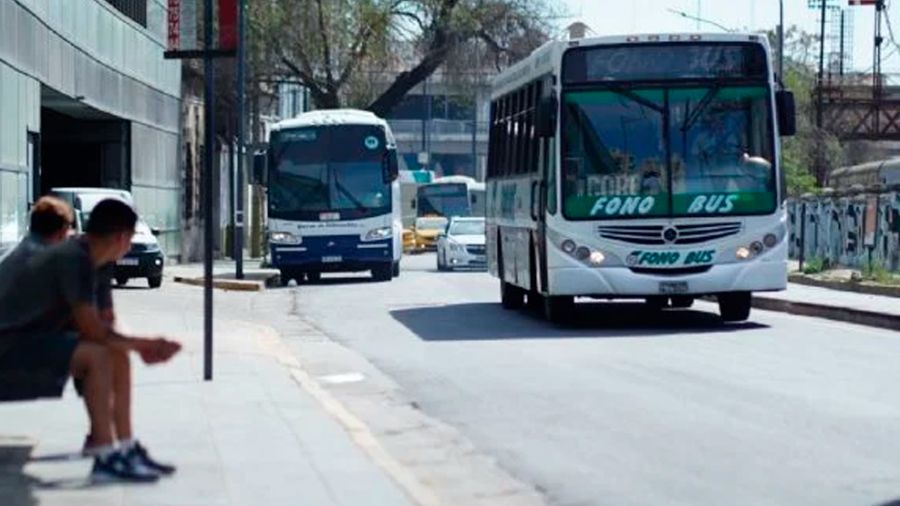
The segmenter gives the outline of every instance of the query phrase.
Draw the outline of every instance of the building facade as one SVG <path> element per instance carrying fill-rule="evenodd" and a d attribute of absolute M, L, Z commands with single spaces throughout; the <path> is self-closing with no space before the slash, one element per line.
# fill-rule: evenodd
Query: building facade
<path fill-rule="evenodd" d="M 180 253 L 182 178 L 178 157 L 181 114 L 181 62 L 164 58 L 166 27 L 166 0 L 0 0 L 0 245 L 11 245 L 26 232 L 28 205 L 55 186 L 115 187 L 132 191 L 140 215 L 153 227 L 161 230 L 160 243 L 170 256 Z"/>

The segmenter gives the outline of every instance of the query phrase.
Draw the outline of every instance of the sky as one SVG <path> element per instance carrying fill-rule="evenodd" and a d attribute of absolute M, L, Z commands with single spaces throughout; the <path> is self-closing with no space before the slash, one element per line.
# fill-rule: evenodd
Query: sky
<path fill-rule="evenodd" d="M 585 22 L 597 36 L 630 33 L 681 33 L 698 31 L 697 22 L 673 13 L 668 9 L 683 12 L 709 20 L 732 29 L 754 31 L 774 28 L 778 25 L 779 11 L 779 0 L 558 0 L 567 14 L 573 16 L 560 20 L 562 27 L 575 20 Z M 852 69 L 856 71 L 870 71 L 872 66 L 875 10 L 874 6 L 848 7 L 848 0 L 829 0 L 829 4 L 833 3 L 853 11 L 853 56 Z M 811 33 L 819 33 L 818 12 L 808 6 L 809 0 L 784 0 L 785 27 L 795 25 Z M 883 73 L 900 73 L 900 50 L 892 46 L 885 21 L 881 27 L 885 38 L 881 53 L 888 57 L 882 59 Z M 897 38 L 900 43 L 900 0 L 887 0 L 888 7 L 885 14 L 891 17 Z M 700 23 L 700 32 L 718 32 L 722 30 L 712 25 Z"/>

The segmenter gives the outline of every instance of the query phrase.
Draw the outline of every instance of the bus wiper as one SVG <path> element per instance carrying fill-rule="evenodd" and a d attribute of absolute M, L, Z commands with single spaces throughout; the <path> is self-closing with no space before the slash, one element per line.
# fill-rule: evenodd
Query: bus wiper
<path fill-rule="evenodd" d="M 621 85 L 608 86 L 609 91 L 618 94 L 638 103 L 659 113 L 664 114 L 664 106 L 657 104 L 650 100 L 640 96 L 629 87 Z"/>
<path fill-rule="evenodd" d="M 705 108 L 709 105 L 722 87 L 722 83 L 718 81 L 711 86 L 707 92 L 698 103 L 696 107 L 685 119 L 681 129 L 682 132 L 686 132 L 691 129 L 696 122 Z"/>

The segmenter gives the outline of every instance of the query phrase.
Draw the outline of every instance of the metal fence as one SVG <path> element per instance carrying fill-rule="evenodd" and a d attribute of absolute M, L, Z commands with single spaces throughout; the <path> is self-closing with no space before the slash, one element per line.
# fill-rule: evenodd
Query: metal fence
<path fill-rule="evenodd" d="M 425 129 L 428 134 L 433 137 L 440 136 L 471 136 L 474 128 L 477 135 L 487 135 L 488 131 L 488 123 L 483 121 L 476 122 L 463 120 L 452 120 L 434 119 L 425 121 Z M 389 120 L 388 122 L 394 134 L 416 135 L 421 136 L 423 129 L 423 120 Z"/>
<path fill-rule="evenodd" d="M 831 266 L 862 268 L 869 264 L 878 265 L 893 271 L 900 271 L 900 188 L 895 187 L 888 191 L 834 193 L 789 200 L 788 205 L 790 235 L 789 252 L 791 258 L 806 262 L 816 258 Z"/>

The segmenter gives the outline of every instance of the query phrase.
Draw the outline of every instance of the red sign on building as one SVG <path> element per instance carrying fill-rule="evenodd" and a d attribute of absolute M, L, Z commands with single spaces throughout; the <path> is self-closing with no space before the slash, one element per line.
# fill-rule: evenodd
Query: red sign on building
<path fill-rule="evenodd" d="M 223 50 L 235 50 L 237 47 L 237 21 L 238 15 L 237 4 L 237 0 L 218 0 L 219 45 L 218 49 Z"/>
<path fill-rule="evenodd" d="M 178 50 L 180 45 L 180 22 L 181 0 L 168 0 L 167 23 L 168 28 L 167 49 L 171 51 Z"/>

